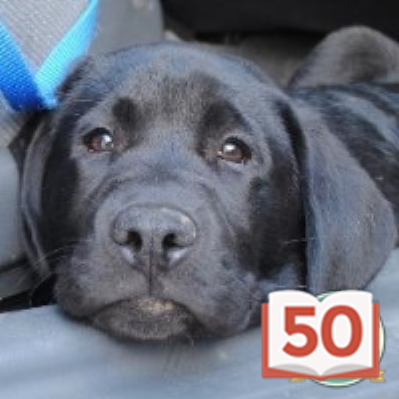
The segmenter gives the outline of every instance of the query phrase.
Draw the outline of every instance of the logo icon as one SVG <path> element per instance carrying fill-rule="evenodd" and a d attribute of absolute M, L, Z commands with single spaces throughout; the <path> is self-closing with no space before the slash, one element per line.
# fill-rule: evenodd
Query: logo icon
<path fill-rule="evenodd" d="M 380 376 L 379 363 L 383 350 L 384 334 L 379 315 L 379 304 L 372 304 L 372 294 L 364 291 L 350 290 L 324 294 L 316 298 L 311 294 L 299 291 L 287 290 L 269 293 L 269 303 L 262 305 L 262 375 L 266 378 L 309 378 L 325 385 L 336 386 L 350 385 L 365 378 L 376 378 Z"/>

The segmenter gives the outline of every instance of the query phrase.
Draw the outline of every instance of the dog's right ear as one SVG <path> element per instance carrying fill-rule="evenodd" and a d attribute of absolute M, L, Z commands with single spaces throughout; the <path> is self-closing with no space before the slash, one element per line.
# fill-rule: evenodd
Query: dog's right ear
<path fill-rule="evenodd" d="M 41 202 L 42 180 L 45 164 L 50 151 L 50 146 L 49 121 L 50 115 L 34 116 L 41 119 L 37 124 L 36 128 L 30 140 L 25 149 L 24 160 L 22 164 L 22 171 L 20 199 L 22 226 L 22 239 L 25 251 L 31 264 L 41 277 L 47 275 L 49 271 L 42 243 L 41 225 Z M 30 122 L 22 129 L 21 134 L 28 129 Z"/>
<path fill-rule="evenodd" d="M 38 273 L 42 276 L 47 275 L 49 271 L 45 251 L 42 240 L 43 235 L 41 223 L 42 207 L 42 182 L 46 165 L 54 138 L 54 129 L 53 122 L 56 117 L 57 111 L 57 107 L 55 110 L 38 113 L 32 116 L 24 126 L 21 131 L 16 141 L 18 148 L 16 151 L 20 159 L 22 177 L 21 182 L 20 201 L 22 225 L 22 239 L 25 251 L 31 264 Z M 67 77 L 58 90 L 57 95 L 59 102 L 59 107 L 67 100 L 69 94 L 86 73 L 89 61 L 86 59 L 73 70 Z"/>

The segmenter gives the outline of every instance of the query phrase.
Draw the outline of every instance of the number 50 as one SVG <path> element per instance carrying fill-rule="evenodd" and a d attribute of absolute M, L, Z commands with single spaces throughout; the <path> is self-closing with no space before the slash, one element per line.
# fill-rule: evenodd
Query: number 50
<path fill-rule="evenodd" d="M 327 352 L 336 357 L 348 357 L 355 353 L 358 349 L 362 341 L 363 332 L 361 319 L 357 311 L 348 306 L 343 305 L 330 308 L 324 315 L 321 321 L 321 340 Z M 289 355 L 295 357 L 304 357 L 310 355 L 317 348 L 319 336 L 312 326 L 305 324 L 296 323 L 296 316 L 315 316 L 315 308 L 310 306 L 304 306 L 302 307 L 285 307 L 285 330 L 288 335 L 301 334 L 306 337 L 306 343 L 302 346 L 298 346 L 288 343 L 284 346 L 283 351 Z M 333 322 L 338 315 L 343 315 L 347 317 L 351 325 L 351 337 L 348 344 L 343 347 L 338 347 L 334 341 L 332 331 Z"/>

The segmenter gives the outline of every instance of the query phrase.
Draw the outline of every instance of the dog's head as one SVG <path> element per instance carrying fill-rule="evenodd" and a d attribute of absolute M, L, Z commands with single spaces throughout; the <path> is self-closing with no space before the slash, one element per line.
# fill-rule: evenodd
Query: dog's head
<path fill-rule="evenodd" d="M 308 287 L 312 292 L 363 286 L 383 263 L 393 244 L 393 218 L 390 208 L 373 183 L 346 151 L 306 110 L 301 110 L 280 90 L 254 67 L 240 60 L 181 45 L 163 45 L 141 47 L 87 59 L 69 77 L 60 89 L 60 107 L 43 121 L 29 148 L 25 165 L 22 193 L 23 213 L 30 256 L 41 273 L 54 273 L 56 277 L 55 295 L 62 308 L 75 317 L 88 319 L 99 327 L 117 335 L 142 339 L 160 339 L 188 335 L 231 335 L 259 321 L 260 305 L 272 289 Z"/>

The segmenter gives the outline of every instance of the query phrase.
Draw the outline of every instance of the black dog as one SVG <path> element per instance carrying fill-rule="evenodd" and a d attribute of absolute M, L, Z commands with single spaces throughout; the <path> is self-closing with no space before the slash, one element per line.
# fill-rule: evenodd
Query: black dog
<path fill-rule="evenodd" d="M 278 289 L 306 289 L 313 293 L 364 287 L 379 270 L 396 244 L 399 208 L 399 48 L 390 39 L 365 28 L 352 28 L 332 34 L 313 52 L 285 91 L 279 88 L 251 64 L 233 57 L 219 55 L 185 44 L 163 44 L 138 47 L 88 59 L 75 69 L 60 89 L 58 109 L 43 118 L 30 144 L 24 166 L 22 204 L 27 248 L 31 261 L 41 275 L 55 274 L 55 295 L 61 307 L 71 316 L 90 320 L 93 324 L 116 335 L 141 339 L 163 339 L 172 337 L 234 334 L 260 321 L 260 303 L 267 301 L 268 292 Z"/>

